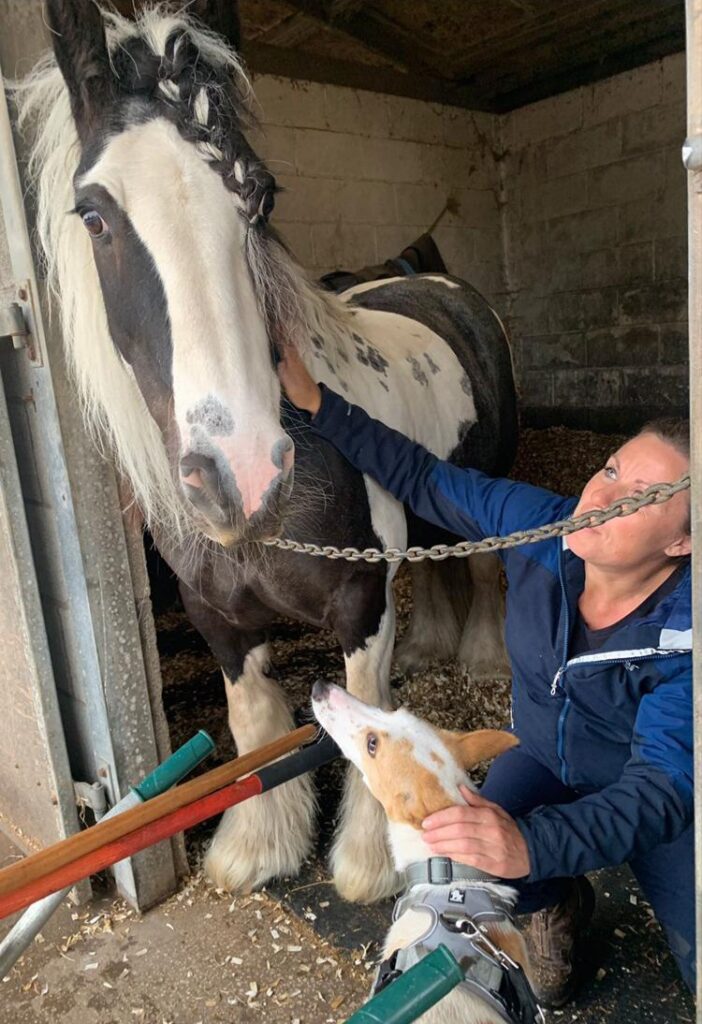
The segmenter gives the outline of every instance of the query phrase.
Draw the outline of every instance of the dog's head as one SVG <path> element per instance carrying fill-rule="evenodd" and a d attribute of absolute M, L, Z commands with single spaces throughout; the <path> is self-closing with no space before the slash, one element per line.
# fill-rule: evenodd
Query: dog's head
<path fill-rule="evenodd" d="M 389 821 L 409 825 L 419 830 L 425 816 L 461 801 L 459 785 L 467 785 L 473 788 L 468 773 L 479 762 L 493 757 L 518 743 L 517 737 L 503 731 L 489 729 L 463 733 L 438 729 L 403 709 L 388 711 L 368 705 L 333 684 L 317 682 L 313 688 L 312 703 L 316 718 L 336 742 L 344 754 L 362 773 L 365 783 L 384 808 Z"/>

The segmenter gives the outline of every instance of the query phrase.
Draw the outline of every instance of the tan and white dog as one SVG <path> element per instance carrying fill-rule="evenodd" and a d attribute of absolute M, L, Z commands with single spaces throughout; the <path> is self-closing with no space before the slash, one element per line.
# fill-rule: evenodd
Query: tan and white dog
<path fill-rule="evenodd" d="M 386 811 L 389 842 L 398 872 L 405 872 L 409 866 L 428 862 L 434 855 L 423 839 L 422 822 L 431 813 L 462 802 L 459 785 L 475 789 L 468 773 L 478 763 L 499 754 L 519 742 L 512 734 L 496 730 L 482 730 L 466 734 L 437 729 L 403 709 L 390 711 L 367 705 L 336 685 L 320 682 L 313 687 L 312 702 L 315 716 L 350 761 L 359 769 L 367 786 Z M 436 904 L 437 887 L 415 882 L 410 891 L 411 900 L 406 895 L 396 909 L 395 920 L 386 938 L 383 959 L 388 960 L 396 951 L 408 949 L 425 935 L 433 912 L 420 906 L 429 889 Z M 422 1024 L 503 1024 L 508 1019 L 466 985 L 460 985 L 420 1018 Z M 446 885 L 445 900 L 465 904 L 468 914 L 474 894 L 483 908 L 488 897 L 502 906 L 513 904 L 516 894 L 509 886 L 481 878 L 476 871 L 477 880 L 459 879 Z M 528 958 L 524 942 L 507 914 L 481 926 L 488 940 L 522 968 L 528 977 Z"/>

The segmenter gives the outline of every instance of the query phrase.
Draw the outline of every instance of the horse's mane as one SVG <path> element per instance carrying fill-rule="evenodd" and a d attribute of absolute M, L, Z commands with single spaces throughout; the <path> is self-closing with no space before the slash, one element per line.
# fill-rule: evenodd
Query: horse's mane
<path fill-rule="evenodd" d="M 52 52 L 46 53 L 27 77 L 12 86 L 21 130 L 32 127 L 28 167 L 30 182 L 36 191 L 37 226 L 50 294 L 59 308 L 68 366 L 77 384 L 86 423 L 102 450 L 113 454 L 121 471 L 127 476 L 148 524 L 184 540 L 195 526 L 181 498 L 157 424 L 150 415 L 129 365 L 121 357 L 111 339 L 90 239 L 78 217 L 67 215 L 74 205 L 73 178 L 80 162 L 81 150 L 66 86 Z M 236 52 L 223 40 L 182 11 L 163 3 L 141 10 L 135 22 L 103 9 L 112 68 L 136 99 L 151 87 L 168 115 L 214 169 L 225 175 L 232 172 L 225 147 L 233 124 L 251 125 L 251 85 Z M 341 302 L 311 284 L 273 230 L 262 224 L 247 231 L 247 259 L 258 301 L 273 341 L 282 324 L 295 343 L 305 348 L 316 335 L 333 354 L 346 347 L 349 335 L 348 314 Z M 185 76 L 189 88 L 180 87 Z"/>

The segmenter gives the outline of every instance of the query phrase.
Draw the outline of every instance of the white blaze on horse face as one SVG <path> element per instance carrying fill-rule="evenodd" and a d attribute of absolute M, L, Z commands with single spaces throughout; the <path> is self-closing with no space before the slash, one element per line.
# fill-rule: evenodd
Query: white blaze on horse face
<path fill-rule="evenodd" d="M 261 507 L 271 483 L 292 467 L 292 445 L 279 423 L 280 386 L 272 365 L 266 328 L 255 295 L 245 255 L 245 222 L 240 212 L 240 202 L 192 145 L 165 119 L 157 118 L 131 127 L 109 141 L 98 161 L 84 176 L 80 185 L 95 183 L 105 188 L 128 215 L 131 225 L 152 258 L 163 285 L 167 302 L 172 346 L 172 382 L 175 417 L 181 437 L 181 455 L 198 453 L 212 458 L 219 470 L 226 470 L 247 519 Z M 195 471 L 186 479 L 193 487 L 201 486 L 201 476 Z"/>

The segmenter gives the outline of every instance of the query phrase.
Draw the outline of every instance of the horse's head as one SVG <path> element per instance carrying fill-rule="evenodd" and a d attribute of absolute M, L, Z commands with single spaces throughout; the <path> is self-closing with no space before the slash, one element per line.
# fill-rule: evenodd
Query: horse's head
<path fill-rule="evenodd" d="M 277 530 L 292 481 L 294 447 L 280 423 L 280 389 L 275 370 L 273 326 L 280 311 L 266 294 L 267 259 L 280 246 L 266 225 L 274 201 L 275 181 L 245 140 L 247 81 L 232 47 L 182 14 L 165 13 L 163 7 L 142 12 L 136 24 L 103 11 L 87 0 L 49 0 L 48 7 L 56 59 L 65 83 L 80 145 L 80 160 L 73 178 L 74 212 L 92 246 L 110 334 L 119 355 L 120 371 L 135 380 L 165 445 L 175 490 L 208 535 L 221 542 L 266 537 Z M 103 381 L 101 403 L 109 405 L 109 387 Z"/>

